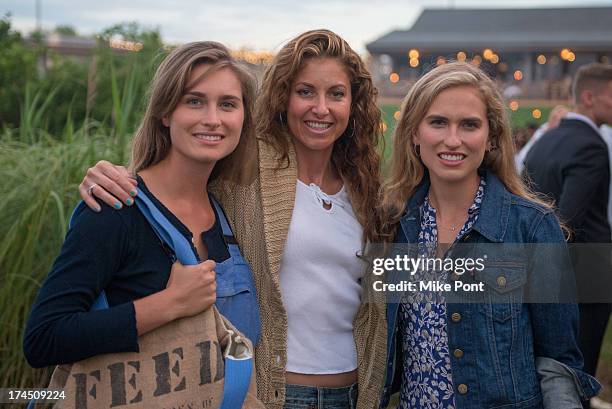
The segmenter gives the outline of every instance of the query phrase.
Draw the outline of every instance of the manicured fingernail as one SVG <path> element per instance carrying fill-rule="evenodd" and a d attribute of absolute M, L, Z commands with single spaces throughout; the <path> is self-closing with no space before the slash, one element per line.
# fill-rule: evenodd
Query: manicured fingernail
<path fill-rule="evenodd" d="M 124 202 L 128 205 L 128 206 L 133 204 L 133 199 L 129 198 Z"/>
<path fill-rule="evenodd" d="M 137 191 L 134 189 L 130 191 L 129 194 L 133 197 L 135 197 L 137 195 Z"/>
<path fill-rule="evenodd" d="M 99 212 L 101 211 L 101 207 L 98 205 L 97 204 L 94 208 L 94 211 Z"/>
<path fill-rule="evenodd" d="M 120 202 L 119 203 L 118 201 L 114 203 L 114 208 L 117 209 L 121 209 L 122 206 Z"/>

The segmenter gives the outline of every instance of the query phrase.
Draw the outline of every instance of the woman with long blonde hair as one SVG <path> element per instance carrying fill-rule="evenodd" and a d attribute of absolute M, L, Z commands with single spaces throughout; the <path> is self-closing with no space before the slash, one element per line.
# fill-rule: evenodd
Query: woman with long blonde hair
<path fill-rule="evenodd" d="M 565 281 L 568 262 L 563 233 L 551 207 L 534 197 L 517 177 L 513 161 L 514 151 L 506 110 L 494 83 L 484 72 L 470 64 L 454 62 L 433 69 L 418 80 L 405 98 L 395 133 L 390 177 L 385 186 L 384 213 L 388 237 L 395 233 L 396 251 L 407 252 L 413 257 L 451 259 L 467 249 L 482 260 L 483 268 L 467 274 L 460 270 L 424 269 L 417 271 L 413 279 L 418 282 L 469 283 L 474 292 L 466 295 L 449 294 L 443 291 L 410 292 L 399 302 L 389 304 L 387 313 L 389 329 L 388 362 L 384 404 L 395 386 L 400 390 L 400 408 L 577 408 L 582 400 L 594 395 L 600 387 L 595 380 L 582 371 L 582 357 L 577 345 L 577 308 L 568 297 L 558 303 L 539 297 L 556 293 Z M 526 244 L 554 247 L 556 257 L 516 250 L 529 248 Z"/>

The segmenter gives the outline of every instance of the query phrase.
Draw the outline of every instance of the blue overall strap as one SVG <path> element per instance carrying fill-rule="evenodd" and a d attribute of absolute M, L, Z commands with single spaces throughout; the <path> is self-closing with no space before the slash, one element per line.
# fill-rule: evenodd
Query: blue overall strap
<path fill-rule="evenodd" d="M 218 202 L 211 195 L 210 197 L 213 205 L 219 218 L 219 222 L 221 226 L 223 235 L 225 236 L 232 237 L 234 236 L 232 231 L 226 218 L 223 210 Z"/>
<path fill-rule="evenodd" d="M 138 188 L 138 194 L 135 201 L 139 209 L 151 225 L 160 238 L 173 249 L 178 260 L 185 265 L 193 265 L 197 264 L 197 259 L 190 244 L 187 240 L 168 220 L 142 191 Z M 242 359 L 236 359 L 231 356 L 225 356 L 225 376 L 222 401 L 219 409 L 237 409 L 241 408 L 248 392 L 253 366 L 253 357 Z"/>

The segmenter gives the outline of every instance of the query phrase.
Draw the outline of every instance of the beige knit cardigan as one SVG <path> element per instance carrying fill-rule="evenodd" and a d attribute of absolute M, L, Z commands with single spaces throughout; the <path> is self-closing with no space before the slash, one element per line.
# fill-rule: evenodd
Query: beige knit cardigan
<path fill-rule="evenodd" d="M 258 140 L 258 174 L 252 183 L 246 186 L 224 181 L 213 184 L 210 189 L 223 206 L 242 252 L 253 270 L 261 316 L 262 334 L 255 355 L 258 395 L 267 408 L 282 409 L 285 399 L 285 374 L 287 334 L 287 316 L 281 295 L 279 280 L 279 269 L 294 205 L 297 176 L 296 158 L 292 148 L 289 154 L 289 167 L 278 169 L 277 153 L 266 143 Z M 385 374 L 387 331 L 384 303 L 362 303 L 353 322 L 358 361 L 358 409 L 377 409 Z"/>

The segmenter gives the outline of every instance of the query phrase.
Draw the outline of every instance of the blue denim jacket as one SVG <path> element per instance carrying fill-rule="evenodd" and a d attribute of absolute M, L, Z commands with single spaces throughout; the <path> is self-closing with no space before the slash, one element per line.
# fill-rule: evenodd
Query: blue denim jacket
<path fill-rule="evenodd" d="M 450 355 L 456 407 L 460 409 L 509 408 L 575 408 L 579 399 L 587 399 L 597 394 L 602 387 L 595 379 L 582 371 L 583 359 L 578 347 L 578 310 L 575 304 L 523 303 L 520 294 L 528 280 L 538 272 L 547 269 L 547 265 L 537 265 L 537 256 L 534 263 L 505 266 L 503 271 L 509 276 L 500 282 L 498 274 L 493 270 L 478 278 L 485 283 L 486 291 L 500 291 L 508 302 L 447 303 L 449 349 L 460 353 Z M 556 218 L 551 210 L 508 192 L 496 176 L 488 172 L 486 176 L 487 185 L 478 220 L 463 240 L 467 243 L 564 243 L 564 237 Z M 391 394 L 398 390 L 401 382 L 402 351 L 398 328 L 399 303 L 389 303 L 387 308 L 388 330 L 387 370 L 381 405 L 385 409 Z M 401 229 L 396 238 L 396 243 L 416 243 L 420 226 L 420 208 L 429 189 L 429 182 L 426 178 L 408 201 L 406 212 L 400 221 Z"/>

